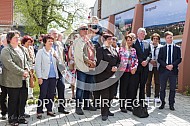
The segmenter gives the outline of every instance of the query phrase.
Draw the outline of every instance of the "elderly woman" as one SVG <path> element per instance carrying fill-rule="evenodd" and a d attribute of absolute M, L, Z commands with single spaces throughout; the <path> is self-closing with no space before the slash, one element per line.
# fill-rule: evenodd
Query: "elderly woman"
<path fill-rule="evenodd" d="M 127 35 L 122 42 L 122 46 L 119 51 L 120 60 L 121 60 L 120 64 L 121 64 L 120 70 L 122 73 L 122 75 L 120 79 L 120 87 L 119 96 L 121 100 L 120 102 L 120 106 L 121 112 L 127 113 L 127 109 L 131 111 L 132 111 L 132 100 L 134 100 L 136 95 L 136 94 L 133 93 L 135 92 L 137 88 L 138 87 L 133 84 L 134 79 L 136 79 L 135 77 L 135 73 L 138 65 L 138 61 L 136 51 L 133 47 L 132 49 L 133 39 L 133 38 L 131 35 Z M 127 99 L 128 100 L 131 100 L 126 102 L 130 104 L 127 104 L 125 103 Z"/>
<path fill-rule="evenodd" d="M 26 80 L 28 79 L 29 73 L 28 74 L 29 67 L 28 63 L 29 59 L 26 54 L 24 48 L 18 45 L 19 38 L 20 36 L 18 32 L 16 31 L 11 31 L 7 33 L 7 40 L 8 46 L 4 47 L 1 53 L 1 60 L 3 64 L 3 86 L 7 87 L 8 97 L 8 122 L 12 125 L 18 125 L 18 123 L 22 124 L 26 124 L 29 122 L 25 120 L 25 116 L 24 115 L 26 102 L 28 94 L 28 84 Z"/>
<path fill-rule="evenodd" d="M 54 117 L 55 115 L 52 111 L 52 103 L 54 100 L 54 96 L 56 85 L 56 79 L 58 79 L 58 72 L 56 63 L 57 57 L 57 55 L 52 47 L 53 46 L 53 42 L 54 38 L 49 35 L 46 36 L 45 35 L 43 39 L 44 47 L 38 51 L 36 57 L 35 66 L 36 74 L 38 78 L 38 83 L 40 87 L 40 93 L 38 102 L 37 113 L 37 118 L 40 119 L 42 118 L 43 108 L 44 99 L 46 99 L 47 103 L 46 104 L 47 111 L 47 115 Z"/>
<path fill-rule="evenodd" d="M 31 63 L 32 66 L 34 64 L 35 56 L 33 48 L 31 45 L 32 45 L 33 40 L 30 36 L 26 35 L 27 36 L 23 36 L 23 39 L 21 41 L 22 46 L 27 50 L 28 51 L 26 51 L 28 56 L 29 56 L 32 61 L 32 65 Z M 32 89 L 29 85 L 28 90 L 28 98 L 33 98 L 33 87 Z M 32 67 L 30 71 L 31 72 L 31 76 L 30 77 L 32 81 L 33 79 L 33 82 L 29 82 L 32 83 L 33 83 L 33 84 L 30 85 L 34 85 L 34 79 L 35 78 L 34 75 L 34 71 Z"/>

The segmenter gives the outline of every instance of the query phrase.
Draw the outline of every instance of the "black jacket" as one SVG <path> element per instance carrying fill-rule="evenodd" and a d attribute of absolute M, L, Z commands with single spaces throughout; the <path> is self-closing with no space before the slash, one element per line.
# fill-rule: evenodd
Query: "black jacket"
<path fill-rule="evenodd" d="M 178 74 L 178 68 L 179 62 L 180 64 L 182 59 L 181 56 L 181 51 L 180 47 L 174 44 L 173 49 L 172 61 L 173 69 L 172 71 L 176 74 Z M 169 65 L 166 63 L 167 55 L 167 45 L 166 45 L 162 47 L 161 46 L 158 57 L 158 62 L 160 63 L 159 72 L 161 73 L 167 70 L 166 67 L 166 65 Z"/>

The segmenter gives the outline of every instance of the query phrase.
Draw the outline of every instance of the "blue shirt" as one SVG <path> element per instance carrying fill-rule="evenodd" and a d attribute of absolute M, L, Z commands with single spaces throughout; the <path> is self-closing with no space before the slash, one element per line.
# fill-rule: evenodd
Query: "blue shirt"
<path fill-rule="evenodd" d="M 48 78 L 56 78 L 56 75 L 53 63 L 53 58 L 51 52 L 50 55 L 50 69 L 49 73 Z"/>

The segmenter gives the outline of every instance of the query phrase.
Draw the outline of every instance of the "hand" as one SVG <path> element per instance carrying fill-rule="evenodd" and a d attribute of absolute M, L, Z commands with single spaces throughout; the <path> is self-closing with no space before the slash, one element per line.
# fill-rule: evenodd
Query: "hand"
<path fill-rule="evenodd" d="M 91 68 L 95 68 L 96 66 L 96 62 L 94 61 L 89 60 L 89 67 Z"/>
<path fill-rule="evenodd" d="M 38 78 L 38 83 L 40 86 L 43 82 L 43 79 L 42 78 Z"/>
<path fill-rule="evenodd" d="M 135 73 L 137 69 L 138 68 L 134 68 L 131 70 L 131 74 L 135 74 Z"/>
<path fill-rule="evenodd" d="M 26 69 L 23 74 L 23 77 L 27 78 L 29 75 L 28 71 Z"/>
<path fill-rule="evenodd" d="M 173 70 L 173 65 L 167 65 L 166 68 L 167 69 L 170 71 Z"/>
<path fill-rule="evenodd" d="M 115 66 L 113 66 L 111 71 L 114 72 L 118 71 L 117 70 L 117 67 Z"/>
<path fill-rule="evenodd" d="M 148 63 L 147 61 L 144 61 L 140 64 L 144 67 L 146 67 Z"/>
<path fill-rule="evenodd" d="M 155 65 L 156 61 L 155 60 L 151 60 L 150 63 L 153 65 Z"/>

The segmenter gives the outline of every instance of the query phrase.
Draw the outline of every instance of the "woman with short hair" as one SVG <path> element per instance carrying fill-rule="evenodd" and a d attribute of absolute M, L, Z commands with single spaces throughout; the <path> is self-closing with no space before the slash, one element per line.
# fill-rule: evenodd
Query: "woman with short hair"
<path fill-rule="evenodd" d="M 44 47 L 37 52 L 35 63 L 35 68 L 36 74 L 38 78 L 38 83 L 40 87 L 40 93 L 38 102 L 37 113 L 37 118 L 40 119 L 42 118 L 43 108 L 44 99 L 48 100 L 48 102 L 46 105 L 47 111 L 47 115 L 54 117 L 55 117 L 55 115 L 52 111 L 52 106 L 54 99 L 55 90 L 56 86 L 56 79 L 58 79 L 58 72 L 56 63 L 57 57 L 57 55 L 54 49 L 53 48 L 53 42 L 54 38 L 49 35 L 45 36 L 43 38 Z"/>

